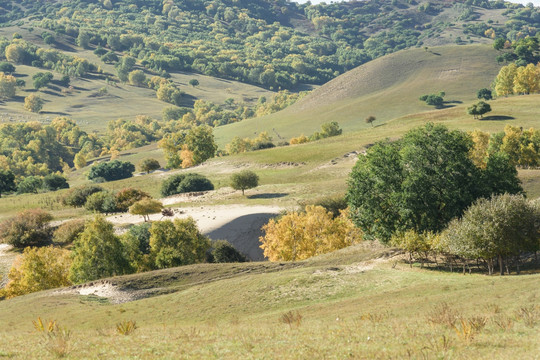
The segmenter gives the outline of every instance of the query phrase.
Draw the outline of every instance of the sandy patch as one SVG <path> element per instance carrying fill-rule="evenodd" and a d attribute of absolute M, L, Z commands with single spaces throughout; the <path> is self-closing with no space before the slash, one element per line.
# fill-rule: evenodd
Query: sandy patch
<path fill-rule="evenodd" d="M 185 218 L 192 217 L 196 222 L 201 232 L 209 237 L 213 240 L 223 239 L 228 241 L 240 251 L 245 254 L 252 260 L 265 260 L 262 251 L 259 247 L 259 238 L 262 234 L 261 227 L 268 222 L 270 218 L 274 217 L 284 209 L 277 206 L 267 206 L 259 205 L 255 206 L 237 205 L 218 205 L 216 206 L 197 206 L 177 208 L 173 208 L 174 214 L 173 218 Z M 114 224 L 134 224 L 143 222 L 142 216 L 138 216 L 125 213 L 108 217 L 107 220 Z M 150 216 L 151 221 L 158 221 L 163 219 L 162 214 L 155 214 Z"/>

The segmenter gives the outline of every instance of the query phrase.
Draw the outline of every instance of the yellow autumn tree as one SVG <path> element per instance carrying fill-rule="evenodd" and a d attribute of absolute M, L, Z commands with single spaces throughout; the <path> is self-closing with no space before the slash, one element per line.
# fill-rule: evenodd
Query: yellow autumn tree
<path fill-rule="evenodd" d="M 182 149 L 180 152 L 180 157 L 182 161 L 181 166 L 183 167 L 181 168 L 186 168 L 190 167 L 194 165 L 193 157 L 194 153 L 190 150 L 186 144 L 184 144 L 183 146 L 182 144 Z"/>
<path fill-rule="evenodd" d="M 22 254 L 16 261 L 8 274 L 9 282 L 3 291 L 6 298 L 10 298 L 38 291 L 72 285 L 68 277 L 71 264 L 71 258 L 68 250 L 51 247 L 47 247 L 35 248 L 27 247 Z"/>
<path fill-rule="evenodd" d="M 506 96 L 510 95 L 514 93 L 514 81 L 516 74 L 517 70 L 517 66 L 513 63 L 506 66 L 502 67 L 497 76 L 495 80 L 495 90 L 498 96 Z"/>
<path fill-rule="evenodd" d="M 473 146 L 470 150 L 469 155 L 474 164 L 478 167 L 485 169 L 487 162 L 488 149 L 490 136 L 488 133 L 478 130 L 473 130 L 470 134 L 473 141 Z"/>
<path fill-rule="evenodd" d="M 507 124 L 504 129 L 505 135 L 502 140 L 501 151 L 507 154 L 512 164 L 517 165 L 519 162 L 521 151 L 521 140 L 522 132 L 521 128 L 512 126 Z"/>
<path fill-rule="evenodd" d="M 536 66 L 532 64 L 528 64 L 527 66 L 522 66 L 517 68 L 514 80 L 514 85 L 513 89 L 515 94 L 528 94 L 535 93 L 540 91 L 540 67 Z"/>
<path fill-rule="evenodd" d="M 276 220 L 272 219 L 262 228 L 265 233 L 260 239 L 261 247 L 264 251 L 264 255 L 272 261 L 295 261 L 305 259 L 317 255 L 337 250 L 351 245 L 361 241 L 361 231 L 355 227 L 349 218 L 346 211 L 334 220 L 331 214 L 322 207 L 310 205 L 306 207 L 304 212 L 291 212 Z"/>

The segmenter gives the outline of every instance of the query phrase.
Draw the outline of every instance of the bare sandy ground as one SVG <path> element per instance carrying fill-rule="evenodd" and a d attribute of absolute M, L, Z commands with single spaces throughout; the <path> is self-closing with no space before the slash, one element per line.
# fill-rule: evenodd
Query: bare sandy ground
<path fill-rule="evenodd" d="M 213 240 L 223 239 L 228 241 L 240 251 L 246 255 L 253 261 L 264 260 L 263 252 L 259 247 L 259 237 L 262 233 L 260 228 L 284 209 L 277 206 L 267 206 L 259 205 L 255 206 L 237 205 L 217 205 L 215 206 L 198 206 L 177 208 L 173 208 L 175 214 L 173 218 L 183 218 L 192 217 L 196 222 L 201 232 L 208 236 Z M 138 216 L 125 213 L 108 217 L 107 220 L 115 224 L 134 224 L 143 222 L 142 216 Z M 151 221 L 158 221 L 164 217 L 160 214 L 155 214 L 150 216 Z"/>

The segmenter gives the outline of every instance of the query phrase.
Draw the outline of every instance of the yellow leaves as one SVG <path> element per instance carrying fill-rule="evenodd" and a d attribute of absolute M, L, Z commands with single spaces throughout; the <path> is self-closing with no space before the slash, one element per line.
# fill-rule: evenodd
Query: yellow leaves
<path fill-rule="evenodd" d="M 309 142 L 309 138 L 307 137 L 303 134 L 299 135 L 301 136 L 291 138 L 289 142 L 292 145 L 301 144 Z"/>
<path fill-rule="evenodd" d="M 490 134 L 479 130 L 475 130 L 470 133 L 472 139 L 474 143 L 470 151 L 469 155 L 471 159 L 476 166 L 480 168 L 485 169 L 487 164 L 486 162 L 488 154 L 488 150 Z"/>
<path fill-rule="evenodd" d="M 276 220 L 272 219 L 262 228 L 265 232 L 265 236 L 260 237 L 261 247 L 264 251 L 264 255 L 272 261 L 293 261 L 305 259 L 313 256 L 337 250 L 361 241 L 361 231 L 354 227 L 346 212 L 342 213 L 338 218 L 333 219 L 330 213 L 320 206 L 307 206 L 304 212 L 291 212 Z"/>
<path fill-rule="evenodd" d="M 13 265 L 9 273 L 9 281 L 4 291 L 7 298 L 9 298 L 34 292 L 58 287 L 67 286 L 71 284 L 68 278 L 71 261 L 69 251 L 52 247 L 32 248 L 28 247 Z"/>
<path fill-rule="evenodd" d="M 188 145 L 184 144 L 181 151 L 180 152 L 180 157 L 182 161 L 182 165 L 181 163 L 182 168 L 188 168 L 194 166 L 194 163 L 193 158 L 194 154 L 193 151 L 189 150 Z"/>
<path fill-rule="evenodd" d="M 540 64 L 536 65 L 531 64 L 519 67 L 513 64 L 502 67 L 496 78 L 495 83 L 495 90 L 498 96 L 507 96 L 513 94 L 527 94 L 540 92 Z"/>

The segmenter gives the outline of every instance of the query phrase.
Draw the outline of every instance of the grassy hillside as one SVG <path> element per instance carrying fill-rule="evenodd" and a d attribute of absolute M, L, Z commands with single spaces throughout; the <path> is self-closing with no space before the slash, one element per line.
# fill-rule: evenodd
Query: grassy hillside
<path fill-rule="evenodd" d="M 277 139 L 277 134 L 287 140 L 302 133 L 308 135 L 319 130 L 321 123 L 337 120 L 345 131 L 364 129 L 371 126 L 363 120 L 371 114 L 377 118 L 376 125 L 404 115 L 429 111 L 433 108 L 418 100 L 421 95 L 446 91 L 445 99 L 447 108 L 476 101 L 476 90 L 490 86 L 500 68 L 495 60 L 496 52 L 491 46 L 471 45 L 469 46 L 449 46 L 406 50 L 377 59 L 350 71 L 325 84 L 297 103 L 278 113 L 225 126 L 214 130 L 220 144 L 228 143 L 234 136 L 253 137 L 254 132 L 267 131 Z"/>
<path fill-rule="evenodd" d="M 0 310 L 0 317 L 5 325 L 0 330 L 0 355 L 7 358 L 22 359 L 51 358 L 67 344 L 69 352 L 67 358 L 77 359 L 98 358 L 107 354 L 118 359 L 139 358 L 218 358 L 222 359 L 255 358 L 303 359 L 307 358 L 356 359 L 381 358 L 465 358 L 486 359 L 535 358 L 540 340 L 536 329 L 539 314 L 538 274 L 509 277 L 489 277 L 410 268 L 390 251 L 365 244 L 300 263 L 199 265 L 113 279 L 91 286 L 112 289 L 110 300 L 92 295 L 80 295 L 76 292 L 47 291 L 4 301 Z M 47 341 L 32 326 L 37 317 L 55 321 L 71 333 L 67 340 L 59 336 Z M 458 319 L 455 330 L 450 324 L 454 316 L 470 322 L 486 324 L 470 336 L 464 334 Z M 129 337 L 116 333 L 116 323 L 133 320 L 139 326 Z M 130 295 L 149 298 L 121 304 L 111 303 Z"/>

